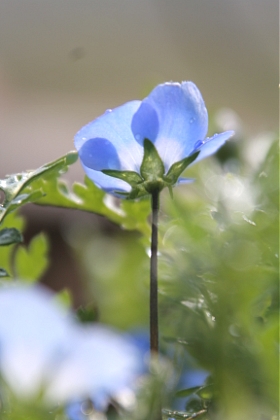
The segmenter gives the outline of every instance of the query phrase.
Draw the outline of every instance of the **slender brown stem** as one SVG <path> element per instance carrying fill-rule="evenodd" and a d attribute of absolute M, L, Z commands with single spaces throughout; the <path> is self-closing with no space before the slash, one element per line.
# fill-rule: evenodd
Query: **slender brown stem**
<path fill-rule="evenodd" d="M 158 292 L 157 267 L 157 260 L 158 238 L 158 222 L 159 200 L 159 192 L 157 191 L 152 193 L 152 223 L 151 246 L 150 271 L 150 346 L 151 354 L 158 354 Z"/>

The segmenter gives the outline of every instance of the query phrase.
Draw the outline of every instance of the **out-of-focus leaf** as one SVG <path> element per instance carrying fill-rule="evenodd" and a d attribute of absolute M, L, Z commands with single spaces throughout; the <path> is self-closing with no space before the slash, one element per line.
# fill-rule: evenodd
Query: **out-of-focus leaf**
<path fill-rule="evenodd" d="M 171 216 L 163 221 L 160 227 L 164 232 L 164 241 L 160 245 L 159 270 L 162 316 L 161 331 L 164 336 L 177 338 L 178 345 L 189 352 L 199 366 L 208 370 L 211 374 L 213 381 L 213 387 L 203 387 L 195 394 L 206 401 L 213 399 L 213 417 L 237 419 L 242 418 L 264 418 L 271 419 L 277 408 L 278 373 L 275 368 L 278 362 L 277 345 L 278 339 L 276 331 L 279 294 L 278 275 L 279 271 L 278 216 L 278 145 L 272 145 L 271 149 L 258 172 L 239 179 L 241 187 L 236 195 L 237 207 L 229 183 L 227 192 L 221 198 L 216 193 L 216 198 L 208 195 L 205 185 L 198 179 L 195 187 L 199 193 L 192 191 L 190 195 L 175 195 L 175 199 L 166 201 L 166 212 Z M 211 166 L 213 180 L 221 179 L 221 168 Z M 187 406 L 187 411 L 198 411 L 197 401 L 194 399 L 194 407 Z M 241 190 L 246 191 L 244 199 L 240 200 Z M 248 207 L 248 195 L 252 201 Z"/>
<path fill-rule="evenodd" d="M 23 239 L 21 233 L 15 228 L 7 228 L 0 230 L 0 246 L 9 245 L 22 242 Z"/>
<path fill-rule="evenodd" d="M 200 386 L 197 386 L 193 387 L 181 390 L 177 392 L 176 393 L 176 397 L 181 398 L 186 397 L 192 394 L 201 389 L 201 387 Z"/>
<path fill-rule="evenodd" d="M 97 313 L 96 306 L 92 304 L 88 304 L 85 306 L 81 306 L 77 309 L 76 314 L 80 322 L 85 323 L 90 323 L 95 322 L 99 319 L 97 319 L 98 314 Z"/>
<path fill-rule="evenodd" d="M 208 386 L 203 386 L 198 390 L 197 390 L 196 394 L 203 399 L 210 400 L 213 396 L 213 385 L 206 385 Z"/>
<path fill-rule="evenodd" d="M 0 267 L 0 278 L 9 277 L 9 276 L 8 272 L 4 269 Z"/>
<path fill-rule="evenodd" d="M 71 307 L 72 303 L 72 295 L 70 290 L 66 288 L 56 293 L 55 298 L 55 299 L 65 307 L 68 309 Z"/>
<path fill-rule="evenodd" d="M 5 270 L 13 279 L 14 275 L 13 258 L 15 251 L 16 247 L 22 246 L 16 243 L 15 243 L 8 246 L 0 246 L 0 264 L 1 268 Z M 22 217 L 17 214 L 17 212 L 13 212 L 8 214 L 3 221 L 2 225 L 3 229 L 15 229 L 19 232 L 23 230 L 24 226 L 24 221 Z"/>
<path fill-rule="evenodd" d="M 37 281 L 47 268 L 48 262 L 47 254 L 48 250 L 48 242 L 46 236 L 42 233 L 41 233 L 34 237 L 27 248 L 21 246 L 17 251 L 15 257 L 15 269 L 17 277 L 21 279 L 30 282 Z"/>

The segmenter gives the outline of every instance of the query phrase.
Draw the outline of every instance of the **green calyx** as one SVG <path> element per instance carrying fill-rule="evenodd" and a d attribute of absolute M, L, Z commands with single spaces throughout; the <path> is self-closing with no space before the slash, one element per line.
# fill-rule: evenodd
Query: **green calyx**
<path fill-rule="evenodd" d="M 199 153 L 199 152 L 194 153 L 193 155 L 173 164 L 166 175 L 164 165 L 153 143 L 149 139 L 144 139 L 144 154 L 142 163 L 140 169 L 140 174 L 133 171 L 103 170 L 101 171 L 105 174 L 120 179 L 128 183 L 132 188 L 131 193 L 126 193 L 117 191 L 115 192 L 128 199 L 135 199 L 156 192 L 160 192 L 163 188 L 168 187 L 171 195 L 172 195 L 172 188 L 176 183 L 180 175 L 186 168 L 189 165 L 195 160 Z"/>

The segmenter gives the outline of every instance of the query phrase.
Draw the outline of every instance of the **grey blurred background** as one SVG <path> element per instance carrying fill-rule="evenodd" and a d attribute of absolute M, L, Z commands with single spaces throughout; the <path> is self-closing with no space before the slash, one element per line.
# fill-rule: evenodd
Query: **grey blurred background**
<path fill-rule="evenodd" d="M 192 80 L 199 86 L 209 110 L 227 107 L 234 109 L 243 121 L 248 135 L 275 130 L 278 120 L 278 0 L 55 0 L 0 0 L 0 176 L 30 168 L 35 168 L 46 162 L 57 158 L 73 148 L 73 136 L 80 127 L 110 108 L 132 99 L 141 99 L 158 83 L 171 80 L 175 81 Z M 80 167 L 76 164 L 68 176 L 72 179 L 83 179 Z"/>

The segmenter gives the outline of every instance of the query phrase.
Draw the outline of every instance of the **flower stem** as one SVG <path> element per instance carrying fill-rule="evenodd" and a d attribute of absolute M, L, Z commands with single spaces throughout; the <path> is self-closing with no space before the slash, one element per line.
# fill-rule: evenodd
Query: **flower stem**
<path fill-rule="evenodd" d="M 157 264 L 158 242 L 158 224 L 159 202 L 159 190 L 155 190 L 151 195 L 152 213 L 152 222 L 151 245 L 150 272 L 150 349 L 151 361 L 155 359 L 157 363 L 159 349 L 159 339 L 158 316 L 158 273 Z M 157 402 L 158 405 L 154 414 L 154 420 L 162 420 L 162 409 L 161 398 L 160 396 Z"/>
<path fill-rule="evenodd" d="M 150 347 L 151 355 L 156 356 L 158 353 L 158 291 L 157 268 L 157 260 L 158 238 L 158 222 L 159 200 L 159 191 L 156 191 L 151 194 L 152 210 L 152 222 L 151 245 L 150 272 Z"/>

